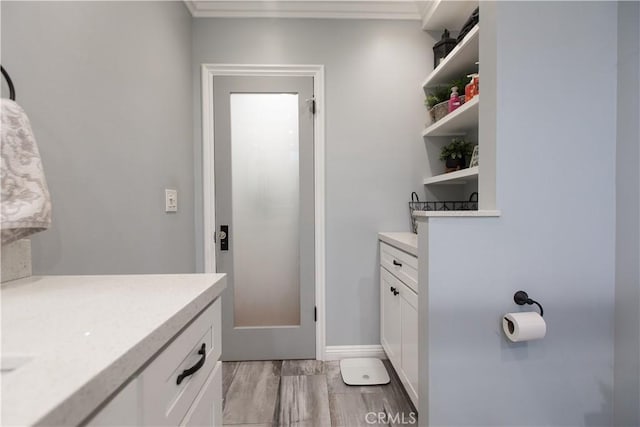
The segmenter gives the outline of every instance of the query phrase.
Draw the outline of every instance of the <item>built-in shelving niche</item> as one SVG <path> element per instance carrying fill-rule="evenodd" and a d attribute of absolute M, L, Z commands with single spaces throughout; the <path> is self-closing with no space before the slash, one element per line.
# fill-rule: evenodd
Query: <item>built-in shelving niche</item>
<path fill-rule="evenodd" d="M 429 165 L 429 170 L 424 179 L 425 191 L 428 200 L 468 200 L 470 195 L 475 192 L 479 192 L 479 210 L 495 210 L 495 88 L 496 50 L 495 43 L 494 6 L 484 3 L 480 5 L 480 22 L 426 78 L 421 85 L 426 96 L 430 88 L 446 83 L 457 77 L 480 71 L 480 94 L 437 122 L 426 124 L 422 132 Z M 423 29 L 427 31 L 457 30 L 478 5 L 478 1 L 434 1 L 424 17 Z M 444 174 L 444 164 L 439 159 L 441 147 L 450 142 L 453 137 L 463 137 L 467 140 L 479 144 L 480 158 L 480 166 Z M 464 95 L 464 88 L 460 88 L 460 93 Z"/>

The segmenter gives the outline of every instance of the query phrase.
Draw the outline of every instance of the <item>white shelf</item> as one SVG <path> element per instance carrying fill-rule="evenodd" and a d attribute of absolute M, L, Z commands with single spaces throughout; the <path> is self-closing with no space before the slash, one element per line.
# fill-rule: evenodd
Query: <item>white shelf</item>
<path fill-rule="evenodd" d="M 478 1 L 442 0 L 429 1 L 431 7 L 424 11 L 422 23 L 422 29 L 426 31 L 442 31 L 446 28 L 451 31 L 459 31 L 470 16 L 473 11 L 478 5 Z"/>
<path fill-rule="evenodd" d="M 442 136 L 450 136 L 465 135 L 469 130 L 478 128 L 479 116 L 479 109 L 480 95 L 474 97 L 471 101 L 465 103 L 453 112 L 448 114 L 443 118 L 426 128 L 422 133 L 423 137 Z"/>
<path fill-rule="evenodd" d="M 477 180 L 478 176 L 478 166 L 468 168 L 457 171 L 434 176 L 430 178 L 425 179 L 424 182 L 425 185 L 441 184 L 466 184 L 468 181 Z"/>
<path fill-rule="evenodd" d="M 458 78 L 463 75 L 478 71 L 478 67 L 476 63 L 479 59 L 479 25 L 476 25 L 465 37 L 445 58 L 433 71 L 426 79 L 423 84 L 423 88 L 427 91 L 425 88 L 445 84 L 456 78 Z M 465 88 L 460 88 L 463 92 Z"/>
<path fill-rule="evenodd" d="M 479 210 L 473 211 L 467 210 L 465 211 L 414 211 L 412 215 L 416 218 L 441 217 L 501 217 L 501 210 Z"/>

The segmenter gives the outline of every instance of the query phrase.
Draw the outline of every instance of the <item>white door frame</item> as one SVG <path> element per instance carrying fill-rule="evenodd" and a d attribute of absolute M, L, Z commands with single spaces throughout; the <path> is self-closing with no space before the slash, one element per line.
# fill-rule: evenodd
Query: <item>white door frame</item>
<path fill-rule="evenodd" d="M 325 135 L 324 112 L 324 65 L 267 65 L 245 64 L 201 64 L 202 92 L 203 181 L 204 227 L 204 260 L 205 272 L 212 273 L 216 271 L 215 247 L 214 235 L 215 230 L 214 116 L 213 76 L 313 76 L 316 111 L 314 117 L 314 182 L 315 204 L 315 304 L 317 308 L 316 337 L 316 360 L 325 360 L 325 235 Z"/>

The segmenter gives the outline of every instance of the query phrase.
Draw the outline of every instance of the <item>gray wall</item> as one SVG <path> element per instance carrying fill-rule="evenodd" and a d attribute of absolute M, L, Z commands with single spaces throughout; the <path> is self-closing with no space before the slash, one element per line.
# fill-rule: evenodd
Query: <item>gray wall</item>
<path fill-rule="evenodd" d="M 421 339 L 428 339 L 429 357 L 421 372 L 428 366 L 428 408 L 422 407 L 432 426 L 609 426 L 612 422 L 615 237 L 616 63 L 617 3 L 533 2 L 497 2 L 498 72 L 497 103 L 497 197 L 501 218 L 454 218 L 429 220 L 428 299 L 421 294 L 420 303 L 428 306 L 428 326 Z M 544 340 L 521 343 L 508 342 L 500 328 L 503 313 L 532 310 L 536 307 L 517 307 L 513 301 L 514 292 L 521 289 L 543 304 L 548 331 Z M 421 397 L 427 395 L 421 384 Z"/>
<path fill-rule="evenodd" d="M 192 83 L 191 78 L 191 18 L 183 2 L 2 2 L 2 63 L 13 77 L 19 102 L 28 113 L 39 145 L 53 201 L 53 225 L 50 230 L 35 236 L 32 241 L 35 274 L 131 273 L 191 272 L 195 270 L 194 256 Z M 164 187 L 179 189 L 179 213 L 164 214 Z"/>
<path fill-rule="evenodd" d="M 614 392 L 615 426 L 640 426 L 640 223 L 640 112 L 638 96 L 640 92 L 640 2 L 620 2 L 618 8 L 618 98 L 617 105 L 618 119 L 617 123 L 616 218 L 616 230 L 615 347 Z"/>
<path fill-rule="evenodd" d="M 420 134 L 426 119 L 420 83 L 430 68 L 433 39 L 421 30 L 419 22 L 278 19 L 194 19 L 193 71 L 196 117 L 195 125 L 196 139 L 196 238 L 200 249 L 202 237 L 200 106 L 200 63 L 282 64 L 324 64 L 326 76 L 326 252 L 327 345 L 379 344 L 379 287 L 377 255 L 377 232 L 382 231 L 409 231 L 408 202 L 411 191 L 424 192 L 422 181 L 427 172 L 425 147 Z M 202 270 L 202 252 L 198 256 L 198 268 Z"/>

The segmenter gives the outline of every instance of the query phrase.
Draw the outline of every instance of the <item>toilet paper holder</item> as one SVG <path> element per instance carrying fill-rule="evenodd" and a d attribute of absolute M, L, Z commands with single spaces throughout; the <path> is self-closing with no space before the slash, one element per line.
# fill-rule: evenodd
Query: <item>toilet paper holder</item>
<path fill-rule="evenodd" d="M 523 305 L 526 304 L 530 305 L 535 304 L 539 307 L 540 311 L 540 315 L 542 318 L 543 314 L 543 308 L 541 304 L 534 300 L 530 298 L 529 298 L 528 294 L 524 291 L 517 291 L 514 295 L 514 302 L 519 305 Z"/>

